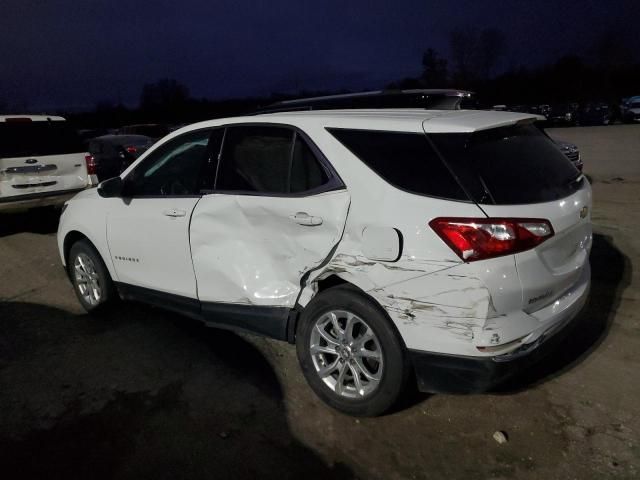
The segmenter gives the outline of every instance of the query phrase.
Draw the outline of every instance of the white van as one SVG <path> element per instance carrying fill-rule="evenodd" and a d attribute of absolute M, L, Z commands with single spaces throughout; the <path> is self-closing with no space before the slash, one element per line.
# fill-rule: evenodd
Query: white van
<path fill-rule="evenodd" d="M 5 115 L 0 117 L 0 212 L 19 210 L 43 206 L 60 205 L 77 193 L 92 184 L 90 176 L 94 167 L 89 156 L 77 135 L 67 124 L 64 118 L 57 116 Z"/>

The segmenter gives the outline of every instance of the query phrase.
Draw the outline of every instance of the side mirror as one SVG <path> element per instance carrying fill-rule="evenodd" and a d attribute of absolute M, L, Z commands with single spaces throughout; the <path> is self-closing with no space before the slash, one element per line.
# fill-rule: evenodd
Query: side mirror
<path fill-rule="evenodd" d="M 97 188 L 98 193 L 101 197 L 106 198 L 121 197 L 124 187 L 124 182 L 121 177 L 117 176 L 104 181 L 99 184 Z"/>

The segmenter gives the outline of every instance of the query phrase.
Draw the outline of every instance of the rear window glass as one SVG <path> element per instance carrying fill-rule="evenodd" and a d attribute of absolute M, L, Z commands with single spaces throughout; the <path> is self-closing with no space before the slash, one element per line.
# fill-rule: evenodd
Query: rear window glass
<path fill-rule="evenodd" d="M 582 180 L 581 174 L 551 140 L 534 125 L 517 125 L 492 129 L 471 134 L 430 134 L 429 136 L 440 151 L 459 179 L 478 203 L 503 205 L 547 202 L 566 197 L 580 188 Z"/>
<path fill-rule="evenodd" d="M 330 133 L 336 137 L 340 142 L 370 168 L 389 183 L 400 189 L 418 194 L 449 199 L 469 201 L 469 199 L 450 172 L 440 159 L 424 134 L 365 130 L 329 129 Z"/>
<path fill-rule="evenodd" d="M 33 122 L 22 122 L 10 123 L 0 122 L 0 157 L 10 158 L 14 157 L 37 156 L 56 155 L 85 152 L 86 148 L 82 144 L 76 132 L 63 121 L 35 121 Z"/>

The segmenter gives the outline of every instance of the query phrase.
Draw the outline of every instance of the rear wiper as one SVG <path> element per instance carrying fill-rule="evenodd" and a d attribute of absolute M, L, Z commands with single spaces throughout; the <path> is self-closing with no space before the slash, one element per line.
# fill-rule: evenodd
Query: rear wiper
<path fill-rule="evenodd" d="M 483 203 L 486 198 L 489 198 L 493 204 L 496 204 L 495 200 L 492 195 L 482 175 L 478 174 L 478 177 L 481 183 L 484 192 L 479 202 L 477 203 Z"/>

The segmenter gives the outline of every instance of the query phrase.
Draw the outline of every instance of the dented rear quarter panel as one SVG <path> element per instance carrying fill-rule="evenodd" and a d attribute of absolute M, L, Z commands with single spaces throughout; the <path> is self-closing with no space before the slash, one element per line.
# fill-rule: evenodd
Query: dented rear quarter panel
<path fill-rule="evenodd" d="M 503 335 L 492 331 L 492 319 L 521 306 L 522 297 L 513 255 L 476 263 L 464 263 L 441 240 L 428 225 L 430 220 L 439 216 L 458 216 L 465 217 L 484 216 L 483 212 L 473 203 L 451 201 L 411 194 L 394 188 L 369 169 L 325 130 L 308 132 L 330 159 L 351 193 L 351 205 L 343 237 L 333 257 L 321 268 L 313 271 L 300 298 L 300 303 L 305 306 L 318 291 L 315 281 L 335 275 L 359 287 L 379 303 L 387 312 L 397 328 L 407 347 L 413 349 L 458 354 L 479 355 L 476 345 L 504 343 Z M 374 261 L 365 256 L 362 247 L 362 232 L 368 225 L 395 228 L 402 233 L 403 251 L 397 262 Z"/>

